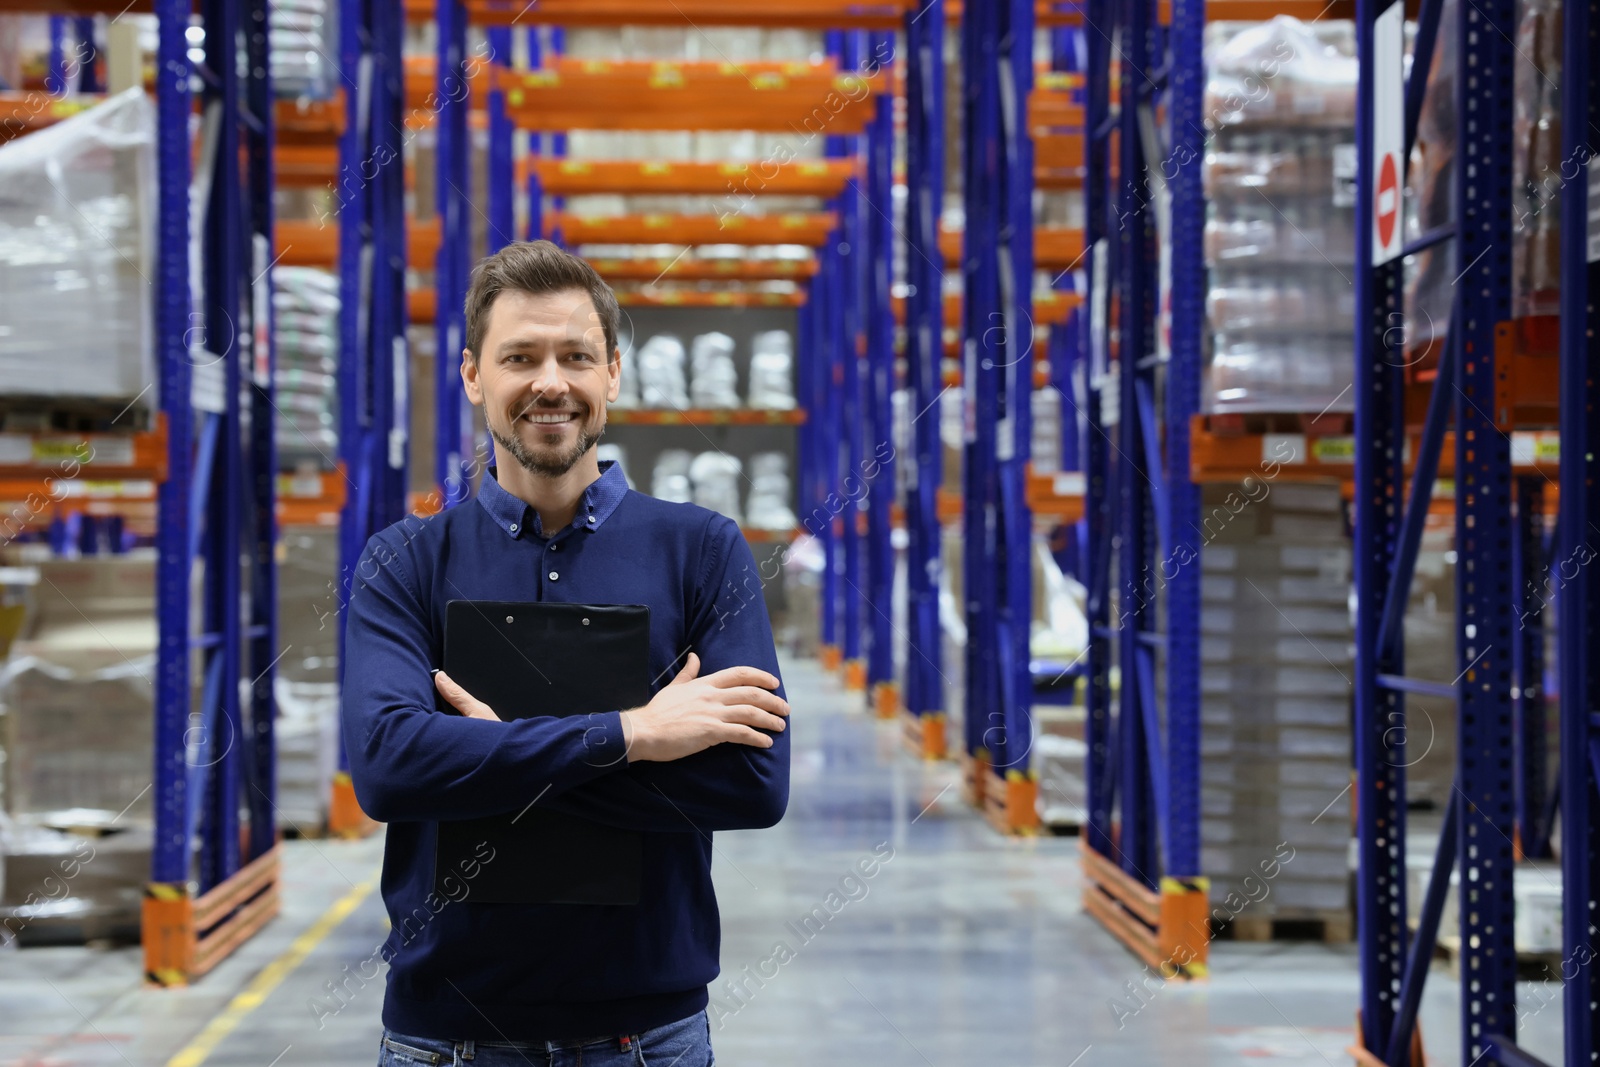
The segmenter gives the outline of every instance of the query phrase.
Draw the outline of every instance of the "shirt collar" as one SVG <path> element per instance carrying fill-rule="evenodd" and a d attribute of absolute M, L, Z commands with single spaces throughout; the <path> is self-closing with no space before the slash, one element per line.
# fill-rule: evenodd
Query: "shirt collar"
<path fill-rule="evenodd" d="M 490 467 L 481 482 L 476 499 L 499 527 L 515 540 L 528 530 L 544 536 L 537 513 L 528 504 L 499 485 L 496 467 Z M 585 489 L 571 524 L 572 528 L 597 530 L 617 507 L 626 495 L 628 486 L 625 476 L 615 461 L 609 460 L 600 463 L 600 476 Z"/>

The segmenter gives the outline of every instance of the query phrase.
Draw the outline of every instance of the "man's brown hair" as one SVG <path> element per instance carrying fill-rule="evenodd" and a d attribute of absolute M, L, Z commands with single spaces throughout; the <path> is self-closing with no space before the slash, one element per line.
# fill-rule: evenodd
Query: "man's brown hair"
<path fill-rule="evenodd" d="M 544 239 L 531 242 L 513 242 L 480 262 L 475 269 L 465 301 L 466 345 L 475 363 L 481 356 L 481 347 L 495 300 L 502 291 L 520 291 L 536 295 L 575 290 L 587 291 L 605 336 L 605 355 L 608 363 L 616 353 L 621 314 L 614 291 L 585 260 Z"/>

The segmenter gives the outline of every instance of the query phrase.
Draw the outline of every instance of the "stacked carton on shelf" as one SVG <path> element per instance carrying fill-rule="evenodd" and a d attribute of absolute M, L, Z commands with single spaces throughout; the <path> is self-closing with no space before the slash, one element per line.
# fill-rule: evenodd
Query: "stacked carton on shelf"
<path fill-rule="evenodd" d="M 1207 540 L 1201 556 L 1202 869 L 1211 877 L 1213 901 L 1238 892 L 1250 897 L 1250 918 L 1321 918 L 1333 933 L 1347 931 L 1350 822 L 1352 630 L 1348 604 L 1351 561 L 1338 487 L 1260 483 L 1252 499 L 1236 511 L 1223 503 L 1225 487 L 1208 490 L 1202 518 Z M 1249 891 L 1245 879 L 1274 858 L 1282 864 L 1265 897 Z"/>

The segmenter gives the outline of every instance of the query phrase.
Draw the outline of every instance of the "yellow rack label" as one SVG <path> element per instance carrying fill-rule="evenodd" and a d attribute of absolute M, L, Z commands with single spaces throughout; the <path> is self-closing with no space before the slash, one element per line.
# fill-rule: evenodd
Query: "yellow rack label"
<path fill-rule="evenodd" d="M 1340 464 L 1353 463 L 1357 446 L 1353 437 L 1341 436 L 1318 438 L 1311 443 L 1311 453 L 1315 460 L 1322 463 L 1336 463 Z"/>

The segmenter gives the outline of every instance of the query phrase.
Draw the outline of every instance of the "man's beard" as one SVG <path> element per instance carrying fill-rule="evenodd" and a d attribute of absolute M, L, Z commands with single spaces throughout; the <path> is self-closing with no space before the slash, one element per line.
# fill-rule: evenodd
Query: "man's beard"
<path fill-rule="evenodd" d="M 504 434 L 490 423 L 489 428 L 492 437 L 501 446 L 528 472 L 552 478 L 560 477 L 568 473 L 579 461 L 602 438 L 604 427 L 592 432 L 585 422 L 579 433 L 573 449 L 563 456 L 553 460 L 535 453 L 516 434 Z M 518 413 L 513 425 L 530 411 L 542 410 L 542 405 L 533 405 Z"/>

